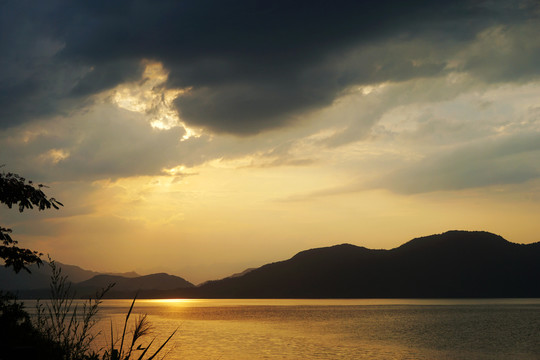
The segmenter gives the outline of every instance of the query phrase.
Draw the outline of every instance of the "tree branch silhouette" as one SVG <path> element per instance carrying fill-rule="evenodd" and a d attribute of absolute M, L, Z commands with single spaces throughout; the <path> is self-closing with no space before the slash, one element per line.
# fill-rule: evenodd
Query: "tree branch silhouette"
<path fill-rule="evenodd" d="M 54 198 L 50 198 L 41 190 L 47 186 L 40 184 L 35 184 L 31 181 L 24 178 L 17 174 L 8 172 L 9 173 L 2 172 L 0 175 L 0 203 L 5 204 L 10 210 L 14 206 L 18 207 L 19 212 L 36 207 L 39 211 L 52 208 L 57 209 L 64 205 Z M 42 254 L 32 250 L 18 247 L 18 242 L 11 237 L 12 230 L 11 229 L 0 226 L 0 259 L 3 259 L 5 267 L 12 267 L 16 273 L 23 269 L 28 272 L 31 272 L 27 266 L 35 263 L 39 265 L 43 263 L 40 258 Z"/>

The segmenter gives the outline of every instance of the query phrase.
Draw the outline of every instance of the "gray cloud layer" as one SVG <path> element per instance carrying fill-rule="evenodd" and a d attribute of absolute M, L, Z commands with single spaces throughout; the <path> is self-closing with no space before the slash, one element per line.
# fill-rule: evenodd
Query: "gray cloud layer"
<path fill-rule="evenodd" d="M 534 36 L 527 36 L 528 41 L 515 42 L 524 31 L 531 33 L 537 30 L 538 6 L 536 2 L 460 1 L 445 2 L 423 1 L 276 1 L 263 3 L 241 0 L 228 2 L 218 1 L 55 1 L 7 1 L 0 3 L 0 32 L 7 35 L 0 38 L 0 126 L 4 128 L 40 117 L 66 112 L 80 104 L 80 100 L 123 82 L 138 79 L 141 73 L 140 59 L 160 60 L 170 72 L 167 87 L 192 88 L 190 93 L 177 99 L 175 104 L 184 120 L 191 124 L 217 131 L 238 134 L 251 134 L 287 125 L 301 114 L 329 105 L 350 86 L 439 75 L 451 70 L 449 59 L 459 58 L 458 70 L 471 72 L 488 81 L 504 81 L 529 79 L 539 74 L 540 47 Z M 484 30 L 501 25 L 499 32 L 491 35 L 503 43 L 485 48 L 468 48 Z"/>
<path fill-rule="evenodd" d="M 482 142 L 478 144 L 463 147 L 454 152 L 428 157 L 425 161 L 421 161 L 414 165 L 400 169 L 368 185 L 372 187 L 378 187 L 390 189 L 396 192 L 408 194 L 436 191 L 457 190 L 495 185 L 512 184 L 518 184 L 540 177 L 540 167 L 538 160 L 540 153 L 540 133 L 535 133 L 516 135 L 506 138 Z"/>

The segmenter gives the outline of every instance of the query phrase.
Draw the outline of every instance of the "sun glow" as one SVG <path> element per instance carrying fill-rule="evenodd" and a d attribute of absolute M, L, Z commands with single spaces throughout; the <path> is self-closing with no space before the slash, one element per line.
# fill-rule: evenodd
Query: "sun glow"
<path fill-rule="evenodd" d="M 159 130 L 167 130 L 179 126 L 185 128 L 185 133 L 181 139 L 183 141 L 193 137 L 200 137 L 200 131 L 190 128 L 181 120 L 173 102 L 180 95 L 189 91 L 189 88 L 183 89 L 170 89 L 165 86 L 168 77 L 168 73 L 160 62 L 144 61 L 145 69 L 141 80 L 137 82 L 124 83 L 113 89 L 110 98 L 114 104 L 121 108 L 135 112 L 143 113 L 149 116 L 149 121 L 152 128 Z"/>
<path fill-rule="evenodd" d="M 52 149 L 39 157 L 44 160 L 53 164 L 56 164 L 63 160 L 67 159 L 70 155 L 69 151 L 62 149 Z"/>
<path fill-rule="evenodd" d="M 171 176 L 175 176 L 184 174 L 185 168 L 186 170 L 185 166 L 180 165 L 172 168 L 167 169 L 167 168 L 162 169 L 163 172 Z"/>
<path fill-rule="evenodd" d="M 148 300 L 144 300 L 150 303 L 163 304 L 180 305 L 184 305 L 191 304 L 201 301 L 197 299 L 150 299 Z"/>

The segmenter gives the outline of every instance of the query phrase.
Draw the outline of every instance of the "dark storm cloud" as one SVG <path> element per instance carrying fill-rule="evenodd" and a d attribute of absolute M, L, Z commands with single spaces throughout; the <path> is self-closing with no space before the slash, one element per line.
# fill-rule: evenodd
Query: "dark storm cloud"
<path fill-rule="evenodd" d="M 144 68 L 140 61 L 134 60 L 126 60 L 124 61 L 111 61 L 111 62 L 98 65 L 91 69 L 88 74 L 81 79 L 73 88 L 70 93 L 74 96 L 81 96 L 94 94 L 113 87 L 118 84 L 124 82 L 139 80 Z"/>
<path fill-rule="evenodd" d="M 526 82 L 540 74 L 540 43 L 537 38 L 540 31 L 540 24 L 536 18 L 534 21 L 529 21 L 513 27 L 497 27 L 484 33 L 475 48 L 471 48 L 468 58 L 464 66 L 464 70 L 472 73 L 488 82 L 494 83 L 509 82 Z"/>
<path fill-rule="evenodd" d="M 478 33 L 491 26 L 524 21 L 535 15 L 534 2 L 504 2 L 463 1 L 441 2 L 423 0 L 411 1 L 286 1 L 256 2 L 244 0 L 228 1 L 95 1 L 8 1 L 2 3 L 2 58 L 0 100 L 0 120 L 3 127 L 67 108 L 64 99 L 87 96 L 112 87 L 119 83 L 137 79 L 142 71 L 138 63 L 142 59 L 161 61 L 170 72 L 167 87 L 192 88 L 190 93 L 177 99 L 176 104 L 183 119 L 189 123 L 217 131 L 241 134 L 250 134 L 285 125 L 304 113 L 330 104 L 350 86 L 385 81 L 397 81 L 440 74 L 445 71 L 447 59 L 440 54 L 457 49 L 473 41 Z M 474 63 L 464 62 L 464 69 L 484 69 Z M 538 73 L 537 66 L 531 62 L 526 72 Z M 425 49 L 419 54 L 416 45 L 420 40 Z M 401 42 L 412 45 L 405 48 L 395 45 Z M 480 53 L 478 63 L 485 61 Z"/>
<path fill-rule="evenodd" d="M 47 7 L 41 2 L 33 4 L 28 2 L 9 2 L 5 1 L 0 3 L 0 123 L 2 127 L 15 124 L 21 121 L 55 112 L 55 107 L 52 103 L 57 96 L 52 88 L 47 93 L 46 89 L 54 80 L 50 78 L 50 74 L 55 72 L 55 64 L 49 60 L 58 50 L 62 46 L 49 36 L 50 28 L 42 19 L 42 14 L 47 13 Z"/>

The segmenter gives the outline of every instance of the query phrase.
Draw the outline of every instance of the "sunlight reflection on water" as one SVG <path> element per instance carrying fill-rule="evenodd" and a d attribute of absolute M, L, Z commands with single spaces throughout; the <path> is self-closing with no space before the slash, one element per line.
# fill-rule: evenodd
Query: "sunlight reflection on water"
<path fill-rule="evenodd" d="M 164 300 L 137 300 L 133 314 L 147 313 L 155 331 L 158 343 L 163 340 L 178 327 L 178 332 L 170 343 L 167 359 L 223 359 L 405 359 L 536 359 L 540 351 L 540 299 L 517 299 L 447 300 L 404 299 L 330 300 L 236 300 L 168 299 Z M 98 345 L 105 346 L 110 339 L 110 327 L 112 322 L 116 334 L 121 332 L 125 315 L 131 304 L 131 300 L 105 300 L 101 307 L 99 327 L 103 332 Z"/>

